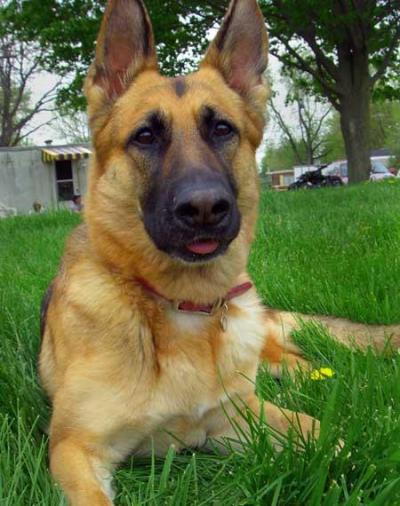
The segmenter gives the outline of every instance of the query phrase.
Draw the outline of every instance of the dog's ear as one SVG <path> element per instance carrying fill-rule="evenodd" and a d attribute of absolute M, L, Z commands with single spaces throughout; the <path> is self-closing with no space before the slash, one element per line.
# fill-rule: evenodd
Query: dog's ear
<path fill-rule="evenodd" d="M 228 85 L 242 96 L 250 98 L 253 91 L 263 84 L 263 74 L 267 66 L 268 58 L 268 37 L 263 16 L 256 0 L 232 0 L 228 11 L 214 40 L 211 44 L 201 65 L 214 67 L 222 74 Z"/>
<path fill-rule="evenodd" d="M 150 69 L 158 70 L 158 67 L 153 32 L 149 17 L 142 0 L 110 0 L 105 11 L 97 41 L 95 59 L 90 69 L 85 85 L 85 91 L 90 105 L 92 88 L 97 87 L 101 89 L 104 101 L 112 102 L 122 94 L 140 72 Z"/>

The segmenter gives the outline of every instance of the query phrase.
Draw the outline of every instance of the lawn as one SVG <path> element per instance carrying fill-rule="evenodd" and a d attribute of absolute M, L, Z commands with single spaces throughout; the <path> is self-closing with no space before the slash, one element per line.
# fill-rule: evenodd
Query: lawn
<path fill-rule="evenodd" d="M 387 351 L 383 354 L 352 352 L 337 345 L 320 329 L 310 326 L 297 333 L 298 342 L 315 367 L 329 366 L 335 373 L 331 379 L 312 381 L 308 373 L 299 373 L 294 379 L 285 375 L 279 384 L 262 369 L 256 387 L 261 396 L 283 406 L 304 411 L 322 420 L 322 436 L 317 444 L 307 444 L 304 451 L 296 451 L 289 441 L 281 453 L 275 453 L 269 443 L 265 424 L 253 422 L 251 434 L 241 450 L 226 456 L 188 452 L 182 455 L 169 454 L 165 459 L 132 459 L 116 473 L 117 505 L 323 505 L 400 505 L 400 354 Z M 264 192 L 257 237 L 251 256 L 250 269 L 261 296 L 271 306 L 310 313 L 332 314 L 372 323 L 400 323 L 400 182 L 367 184 L 356 187 L 287 193 Z M 38 312 L 42 293 L 56 271 L 66 235 L 80 220 L 75 215 L 60 213 L 40 216 L 10 218 L 0 223 L 0 506 L 65 505 L 59 489 L 53 485 L 48 473 L 46 426 L 50 412 L 37 382 L 36 361 L 39 344 Z M 343 450 L 335 453 L 335 440 L 344 440 Z"/>

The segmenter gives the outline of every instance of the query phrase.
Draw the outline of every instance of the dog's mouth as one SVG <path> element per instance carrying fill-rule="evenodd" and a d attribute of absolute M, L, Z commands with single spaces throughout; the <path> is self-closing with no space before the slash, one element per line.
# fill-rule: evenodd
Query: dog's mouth
<path fill-rule="evenodd" d="M 211 239 L 202 240 L 193 242 L 186 245 L 186 249 L 190 252 L 194 254 L 202 256 L 211 254 L 215 252 L 218 248 L 220 244 L 219 241 Z"/>
<path fill-rule="evenodd" d="M 217 257 L 225 252 L 230 242 L 218 240 L 213 238 L 201 238 L 181 245 L 174 248 L 170 252 L 171 256 L 188 263 L 205 263 Z"/>

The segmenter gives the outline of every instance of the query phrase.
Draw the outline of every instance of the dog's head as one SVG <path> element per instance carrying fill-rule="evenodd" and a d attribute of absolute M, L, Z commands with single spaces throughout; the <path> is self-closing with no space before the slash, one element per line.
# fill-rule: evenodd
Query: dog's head
<path fill-rule="evenodd" d="M 86 215 L 91 238 L 99 252 L 110 262 L 126 272 L 146 277 L 174 292 L 172 280 L 179 276 L 187 280 L 189 290 L 196 290 L 196 280 L 208 277 L 207 282 L 214 281 L 217 291 L 224 290 L 232 284 L 245 266 L 256 217 L 258 194 L 255 152 L 262 138 L 267 88 L 262 78 L 267 62 L 267 36 L 262 15 L 255 0 L 233 0 L 217 36 L 209 48 L 198 72 L 184 77 L 166 78 L 159 73 L 151 23 L 141 0 L 111 0 L 108 5 L 97 42 L 96 57 L 90 69 L 85 86 L 94 147 Z"/>

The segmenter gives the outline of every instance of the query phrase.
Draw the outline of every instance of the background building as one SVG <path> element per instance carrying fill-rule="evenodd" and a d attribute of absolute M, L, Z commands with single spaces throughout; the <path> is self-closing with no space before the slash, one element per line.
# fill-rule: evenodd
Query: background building
<path fill-rule="evenodd" d="M 91 153 L 89 144 L 56 146 L 48 145 L 40 147 L 36 146 L 8 148 L 0 148 L 0 203 L 4 206 L 16 209 L 18 214 L 28 213 L 32 208 L 33 202 L 38 201 L 47 209 L 54 209 L 66 207 L 71 200 L 73 195 L 78 193 L 83 196 L 86 192 L 86 186 L 88 159 Z"/>

